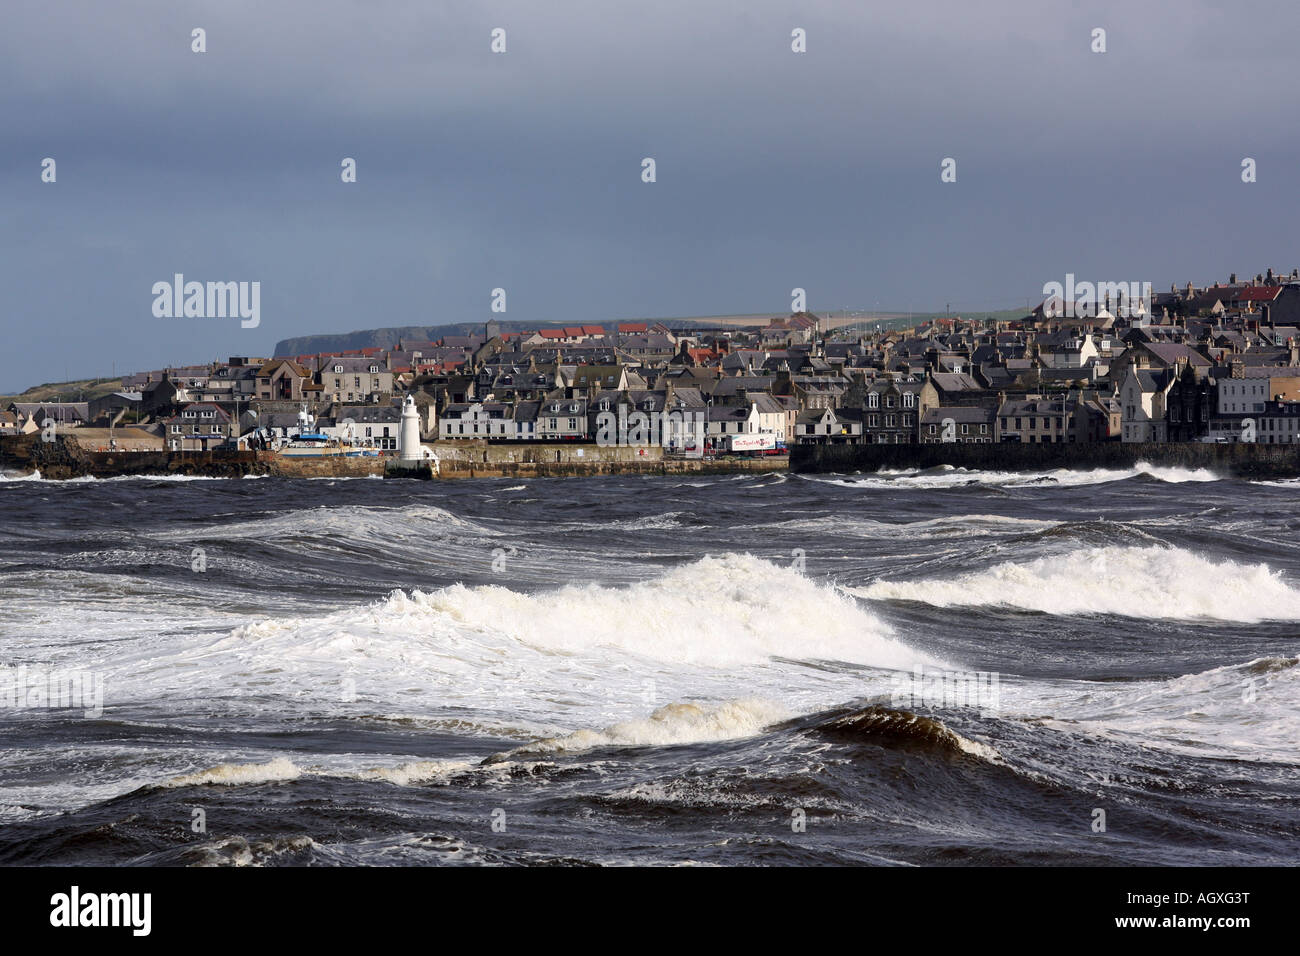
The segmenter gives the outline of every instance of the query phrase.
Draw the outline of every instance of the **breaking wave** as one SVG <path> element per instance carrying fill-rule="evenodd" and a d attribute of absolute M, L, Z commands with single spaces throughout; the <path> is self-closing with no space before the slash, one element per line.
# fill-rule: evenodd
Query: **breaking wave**
<path fill-rule="evenodd" d="M 996 751 L 987 745 L 970 740 L 953 731 L 940 720 L 904 711 L 877 706 L 871 706 L 835 716 L 817 725 L 816 729 L 820 734 L 836 739 L 856 742 L 875 743 L 897 748 L 935 751 L 951 755 L 963 754 L 991 761 L 1001 759 Z"/>
<path fill-rule="evenodd" d="M 386 600 L 365 609 L 341 611 L 322 619 L 275 619 L 239 628 L 233 637 L 258 640 L 282 634 L 298 647 L 318 635 L 328 637 L 331 652 L 340 652 L 375 633 L 413 649 L 423 639 L 492 637 L 546 655 L 578 655 L 609 648 L 670 663 L 722 667 L 774 657 L 832 660 L 900 670 L 935 661 L 894 638 L 891 627 L 848 597 L 791 569 L 748 555 L 731 554 L 708 557 L 623 588 L 589 584 L 529 593 L 494 585 L 468 586 L 459 583 L 431 592 L 393 592 Z M 454 651 L 454 644 L 438 648 L 441 655 Z M 341 631 L 351 640 L 338 642 Z M 368 655 L 378 648 L 363 647 Z"/>
<path fill-rule="evenodd" d="M 937 606 L 1004 606 L 1057 615 L 1108 614 L 1139 618 L 1208 619 L 1248 623 L 1270 620 L 1300 620 L 1300 591 L 1265 564 L 1242 564 L 1230 560 L 1216 563 L 1184 549 L 1164 546 L 1136 547 L 1107 546 L 1079 550 L 1063 555 L 1042 557 L 1025 563 L 1005 562 L 985 570 L 945 578 L 914 581 L 879 581 L 867 587 L 845 589 L 868 599 L 914 601 Z"/>
<path fill-rule="evenodd" d="M 562 736 L 546 738 L 488 758 L 486 762 L 491 763 L 531 754 L 575 752 L 610 746 L 666 746 L 735 739 L 755 735 L 768 726 L 792 716 L 780 705 L 762 700 L 735 700 L 720 704 L 703 706 L 687 703 L 671 703 L 656 710 L 647 718 L 614 724 L 599 731 L 581 730 Z"/>
<path fill-rule="evenodd" d="M 1078 470 L 1065 468 L 1033 472 L 1012 472 L 985 470 L 974 470 L 946 465 L 928 469 L 881 470 L 861 477 L 820 478 L 803 475 L 797 477 L 853 488 L 908 490 L 927 490 L 971 486 L 1031 487 L 1037 485 L 1080 486 L 1122 481 L 1143 476 L 1168 483 L 1209 482 L 1221 480 L 1222 476 L 1207 469 L 1192 469 L 1139 462 L 1130 468 Z"/>
<path fill-rule="evenodd" d="M 224 764 L 196 772 L 175 777 L 163 783 L 164 787 L 181 787 L 211 784 L 220 785 L 244 785 L 295 780 L 304 772 L 287 758 L 277 758 L 262 764 Z"/>

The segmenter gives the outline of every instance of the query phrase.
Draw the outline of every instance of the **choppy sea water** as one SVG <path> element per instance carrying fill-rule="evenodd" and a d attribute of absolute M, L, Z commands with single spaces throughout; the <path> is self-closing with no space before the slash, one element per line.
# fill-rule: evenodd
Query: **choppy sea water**
<path fill-rule="evenodd" d="M 1095 864 L 1289 864 L 1300 856 L 1300 482 L 1223 481 L 1211 473 L 1144 467 L 1127 471 L 969 472 L 414 482 L 371 480 L 0 480 L 0 864 Z M 2 694 L 52 674 L 91 674 L 103 687 L 102 714 Z M 984 687 L 977 703 L 942 691 Z"/>

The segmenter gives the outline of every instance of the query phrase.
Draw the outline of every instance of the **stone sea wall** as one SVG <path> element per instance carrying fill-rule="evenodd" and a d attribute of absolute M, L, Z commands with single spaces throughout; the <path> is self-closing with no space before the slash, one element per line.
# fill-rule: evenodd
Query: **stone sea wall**
<path fill-rule="evenodd" d="M 728 460 L 666 459 L 656 446 L 604 448 L 593 444 L 563 443 L 500 443 L 480 441 L 433 443 L 440 460 L 436 475 L 431 468 L 403 469 L 394 460 L 379 457 L 333 458 L 282 457 L 268 452 L 171 452 L 162 450 L 141 452 L 98 452 L 59 436 L 54 442 L 43 442 L 38 435 L 0 438 L 0 468 L 24 472 L 39 471 L 43 478 L 59 480 L 87 476 L 104 478 L 128 475 L 183 475 L 235 478 L 253 474 L 287 478 L 329 478 L 383 476 L 447 479 L 493 477 L 573 477 L 639 474 L 696 474 L 783 471 L 789 466 L 785 457 Z"/>

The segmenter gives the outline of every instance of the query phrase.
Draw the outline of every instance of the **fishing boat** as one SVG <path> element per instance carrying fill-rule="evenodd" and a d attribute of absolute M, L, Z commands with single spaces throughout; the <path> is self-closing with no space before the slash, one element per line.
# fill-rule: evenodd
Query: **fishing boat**
<path fill-rule="evenodd" d="M 314 418 L 304 405 L 298 415 L 298 433 L 289 436 L 274 447 L 274 452 L 283 457 L 301 458 L 328 457 L 379 457 L 381 453 L 378 449 L 355 445 L 351 442 L 327 435 L 317 430 L 317 426 Z"/>

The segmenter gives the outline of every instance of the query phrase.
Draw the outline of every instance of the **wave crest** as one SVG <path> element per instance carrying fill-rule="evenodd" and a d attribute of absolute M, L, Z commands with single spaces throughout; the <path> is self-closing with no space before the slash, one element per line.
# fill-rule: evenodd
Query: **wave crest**
<path fill-rule="evenodd" d="M 878 706 L 870 706 L 833 717 L 817 725 L 816 730 L 822 735 L 842 740 L 880 744 L 891 748 L 914 749 L 938 752 L 954 756 L 967 755 L 990 761 L 1001 759 L 994 749 L 961 736 L 938 719 Z"/>
<path fill-rule="evenodd" d="M 1028 562 L 1004 562 L 988 569 L 947 578 L 912 581 L 879 581 L 867 587 L 845 589 L 868 599 L 917 601 L 935 606 L 1003 606 L 1056 615 L 1107 614 L 1146 619 L 1215 620 L 1249 623 L 1271 620 L 1300 620 L 1300 592 L 1266 564 L 1242 564 L 1229 560 L 1217 563 L 1181 548 L 1159 545 L 1145 547 L 1111 546 L 1082 549 L 1063 555 L 1041 557 Z"/>

